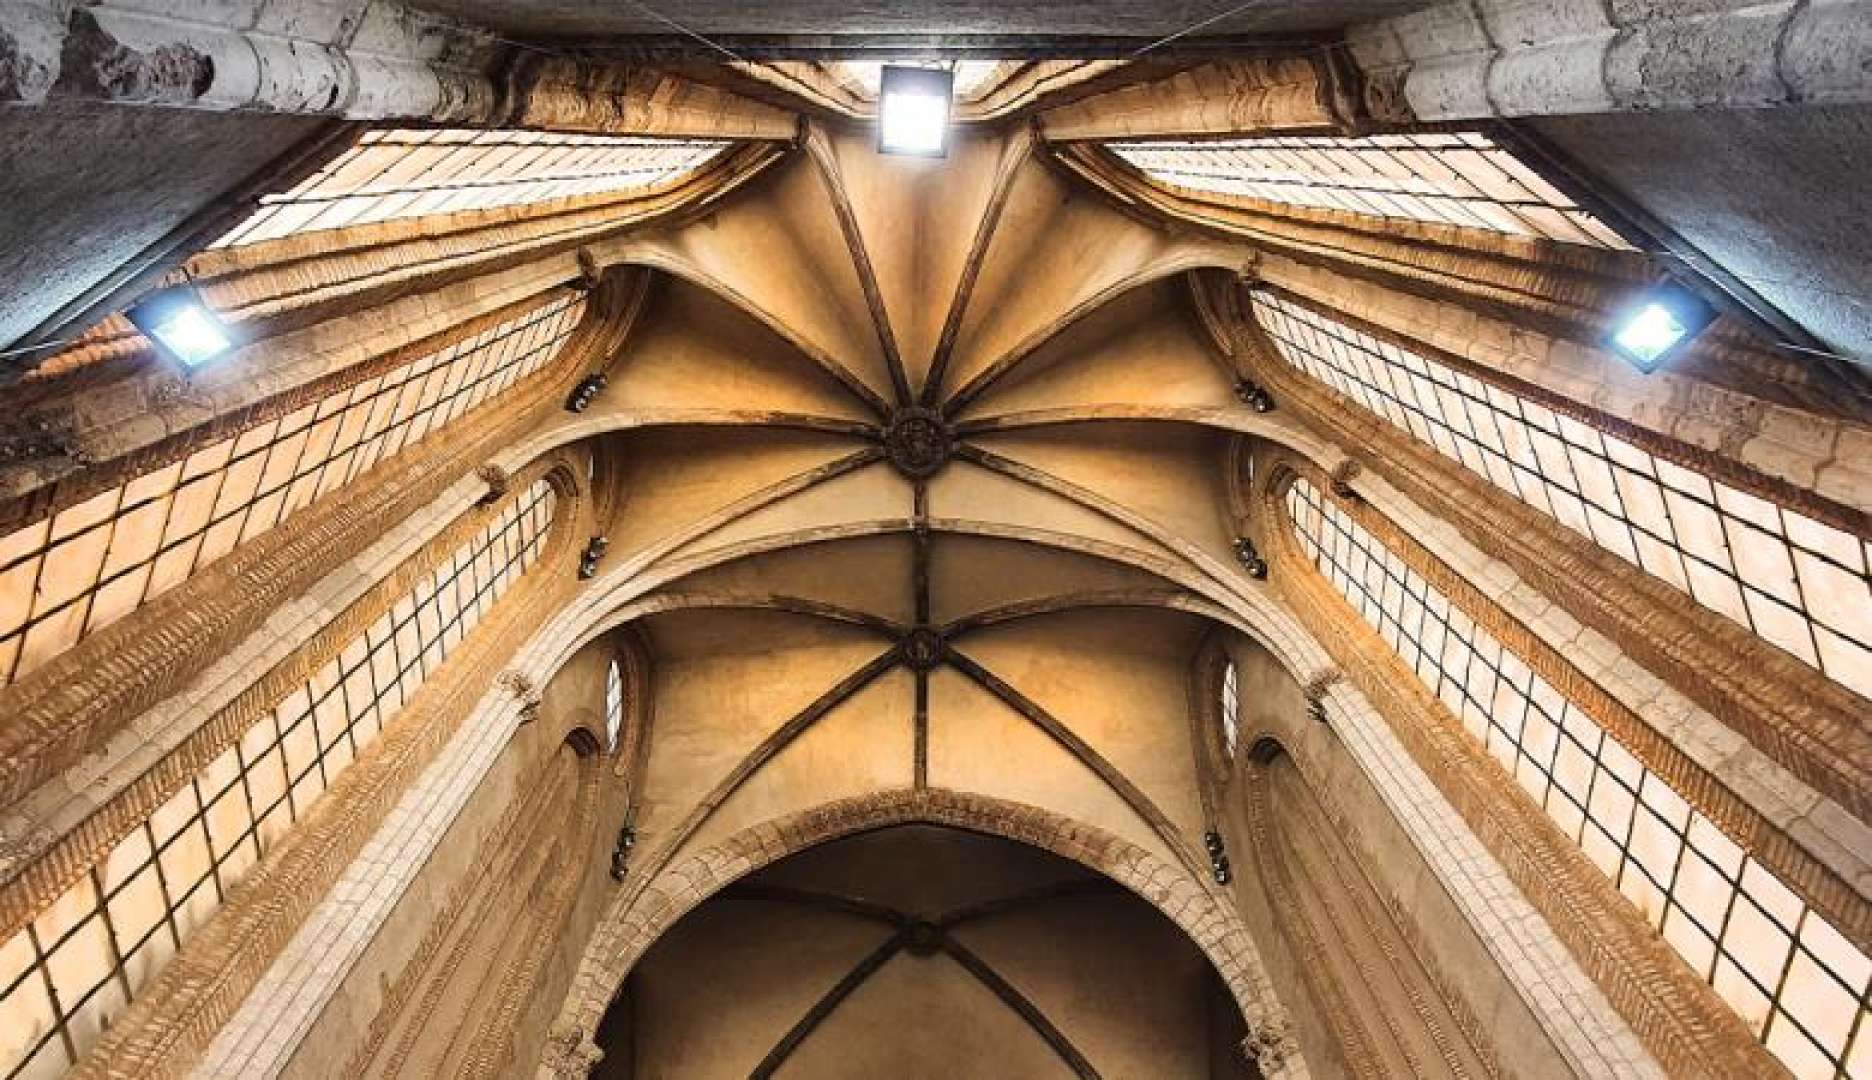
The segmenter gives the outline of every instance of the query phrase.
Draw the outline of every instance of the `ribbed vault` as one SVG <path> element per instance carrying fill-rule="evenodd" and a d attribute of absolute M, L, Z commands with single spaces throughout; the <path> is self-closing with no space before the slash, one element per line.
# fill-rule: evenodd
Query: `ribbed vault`
<path fill-rule="evenodd" d="M 643 778 L 630 818 L 639 840 L 613 917 L 625 920 L 662 873 L 750 828 L 842 800 L 921 791 L 998 800 L 1104 830 L 1209 888 L 1189 698 L 1191 661 L 1212 624 L 1233 624 L 1281 650 L 1283 616 L 1235 559 L 1229 452 L 1243 434 L 1285 435 L 1278 422 L 1236 401 L 1235 377 L 1194 314 L 1186 273 L 1204 267 L 1242 268 L 1238 251 L 1146 226 L 1049 167 L 1024 131 L 965 134 L 941 164 L 879 157 L 864 137 L 813 130 L 796 153 L 702 220 L 634 236 L 621 260 L 661 272 L 636 331 L 609 366 L 609 386 L 588 411 L 540 434 L 541 441 L 596 440 L 601 484 L 619 492 L 598 577 L 556 622 L 565 648 L 616 626 L 635 626 L 652 659 Z"/>
<path fill-rule="evenodd" d="M 591 605 L 642 623 L 657 663 L 656 732 L 639 822 L 652 866 L 762 817 L 876 789 L 936 786 L 1016 798 L 1108 824 L 1194 873 L 1205 872 L 1182 682 L 1206 620 L 1266 603 L 1232 557 L 1224 429 L 1265 423 L 1233 399 L 1233 377 L 1210 347 L 1188 304 L 1183 272 L 1241 256 L 1139 224 L 1048 169 L 1021 133 L 969 136 L 939 165 L 877 156 L 864 138 L 813 130 L 799 153 L 704 221 L 634 239 L 629 259 L 664 272 L 639 331 L 613 362 L 608 391 L 578 425 L 599 435 L 622 496 Z"/>

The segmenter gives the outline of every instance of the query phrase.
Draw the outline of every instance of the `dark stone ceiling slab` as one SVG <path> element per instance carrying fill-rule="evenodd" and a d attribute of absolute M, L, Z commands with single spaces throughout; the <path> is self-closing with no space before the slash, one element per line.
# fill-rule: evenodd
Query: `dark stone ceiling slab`
<path fill-rule="evenodd" d="M 1153 4 L 1128 0 L 1009 0 L 932 0 L 838 4 L 829 0 L 770 0 L 756 4 L 731 0 L 649 0 L 643 8 L 628 0 L 418 0 L 412 6 L 495 29 L 505 34 L 536 39 L 665 38 L 677 32 L 670 22 L 706 35 L 721 37 L 849 38 L 867 35 L 922 35 L 1045 43 L 1088 38 L 1127 38 L 1147 41 L 1182 31 L 1212 18 L 1226 16 L 1199 29 L 1205 37 L 1328 31 L 1426 6 L 1419 0 L 1261 0 L 1243 7 L 1239 0 L 1162 0 Z"/>

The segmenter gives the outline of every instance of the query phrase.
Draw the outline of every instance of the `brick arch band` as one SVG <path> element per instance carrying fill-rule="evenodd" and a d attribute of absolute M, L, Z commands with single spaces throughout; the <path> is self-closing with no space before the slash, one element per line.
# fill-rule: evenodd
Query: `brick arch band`
<path fill-rule="evenodd" d="M 1187 871 L 1107 831 L 1035 806 L 943 789 L 907 789 L 843 799 L 752 826 L 664 868 L 642 889 L 623 891 L 612 901 L 585 951 L 540 1063 L 537 1080 L 581 1080 L 603 1055 L 591 1038 L 616 992 L 637 962 L 677 921 L 732 882 L 788 856 L 845 836 L 896 825 L 925 824 L 964 829 L 1027 844 L 1094 870 L 1138 896 L 1176 924 L 1214 966 L 1242 1014 L 1248 1033 L 1242 1047 L 1269 1080 L 1300 1080 L 1309 1074 L 1292 1035 L 1290 1015 L 1280 1002 L 1241 916 Z"/>

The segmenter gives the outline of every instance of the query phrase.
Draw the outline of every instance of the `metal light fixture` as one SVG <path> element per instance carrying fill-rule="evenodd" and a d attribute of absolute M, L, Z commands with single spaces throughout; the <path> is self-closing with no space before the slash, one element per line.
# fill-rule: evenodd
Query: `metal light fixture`
<path fill-rule="evenodd" d="M 571 391 L 565 405 L 566 410 L 573 413 L 582 413 L 588 409 L 598 395 L 608 384 L 608 378 L 603 372 L 586 375 Z"/>
<path fill-rule="evenodd" d="M 1218 831 L 1213 827 L 1204 833 L 1205 848 L 1210 857 L 1213 880 L 1219 885 L 1227 885 L 1232 877 L 1231 865 L 1227 854 L 1224 840 Z"/>
<path fill-rule="evenodd" d="M 229 353 L 234 347 L 233 336 L 190 286 L 176 286 L 150 294 L 125 313 L 128 320 L 165 354 L 186 368 L 193 369 Z"/>
<path fill-rule="evenodd" d="M 1242 403 L 1250 406 L 1258 413 L 1268 413 L 1274 409 L 1274 400 L 1267 390 L 1245 375 L 1237 379 L 1234 385 L 1234 393 Z"/>
<path fill-rule="evenodd" d="M 600 563 L 609 545 L 608 537 L 600 535 L 590 538 L 586 547 L 581 554 L 577 574 L 578 580 L 589 580 L 595 577 Z"/>
<path fill-rule="evenodd" d="M 1256 547 L 1251 538 L 1240 535 L 1234 542 L 1235 555 L 1249 576 L 1256 580 L 1265 580 L 1268 574 L 1268 566 L 1265 560 L 1260 556 Z"/>
<path fill-rule="evenodd" d="M 942 158 L 946 154 L 954 76 L 950 70 L 893 66 L 884 66 L 881 75 L 879 102 L 878 147 L 881 153 Z"/>
<path fill-rule="evenodd" d="M 1674 279 L 1667 278 L 1640 295 L 1618 318 L 1607 340 L 1608 346 L 1641 371 L 1649 373 L 1673 357 L 1714 320 L 1715 310 L 1698 295 Z"/>

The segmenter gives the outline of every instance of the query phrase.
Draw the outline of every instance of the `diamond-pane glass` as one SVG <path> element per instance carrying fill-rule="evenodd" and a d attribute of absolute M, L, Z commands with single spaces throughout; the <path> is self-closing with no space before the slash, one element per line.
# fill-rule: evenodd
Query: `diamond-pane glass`
<path fill-rule="evenodd" d="M 1871 1077 L 1868 993 L 1872 988 L 1872 963 L 1755 860 L 1605 731 L 1595 718 L 1568 699 L 1313 485 L 1298 480 L 1289 491 L 1288 506 L 1301 548 L 1324 576 L 1472 736 L 1608 878 L 1691 967 L 1735 1009 L 1758 1038 L 1799 1077 Z"/>
<path fill-rule="evenodd" d="M 550 486 L 541 480 L 511 502 L 500 515 L 418 582 L 406 596 L 252 725 L 237 742 L 187 782 L 0 951 L 0 1077 L 15 1078 L 55 1075 L 77 1061 L 221 904 L 230 891 L 310 809 L 539 556 L 550 525 L 555 501 Z"/>
<path fill-rule="evenodd" d="M 1659 578 L 1863 695 L 1872 696 L 1872 543 L 1649 454 L 1635 445 L 1262 289 L 1254 294 L 1254 313 L 1285 361 L 1421 440 L 1517 498 Z"/>
<path fill-rule="evenodd" d="M 1358 136 L 1285 136 L 1188 142 L 1148 141 L 1107 143 L 1113 152 L 1161 184 L 1182 190 L 1246 197 L 1279 204 L 1461 226 L 1605 248 L 1632 250 L 1631 244 L 1484 134 L 1465 131 Z"/>
<path fill-rule="evenodd" d="M 199 450 L 0 539 L 0 685 L 7 684 L 185 580 L 199 569 L 350 483 L 544 367 L 559 351 L 582 317 L 584 299 L 559 291 L 506 321 Z"/>

